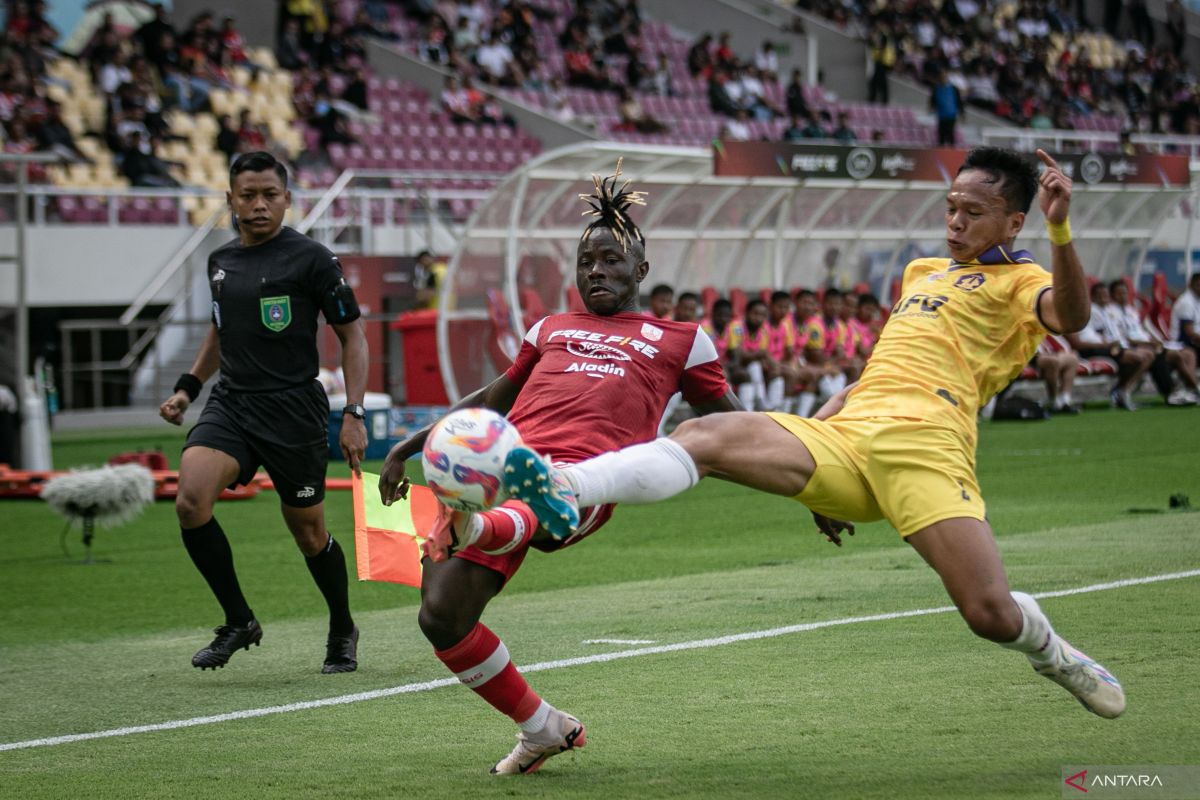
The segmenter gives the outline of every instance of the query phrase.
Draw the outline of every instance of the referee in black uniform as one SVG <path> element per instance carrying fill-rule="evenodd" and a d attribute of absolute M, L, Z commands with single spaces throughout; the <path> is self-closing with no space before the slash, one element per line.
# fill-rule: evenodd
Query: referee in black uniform
<path fill-rule="evenodd" d="M 220 368 L 220 379 L 187 439 L 181 460 L 176 510 L 185 547 L 222 607 L 226 618 L 212 642 L 193 656 L 192 664 L 202 669 L 223 667 L 235 651 L 261 642 L 262 630 L 240 589 L 228 540 L 212 511 L 223 488 L 250 482 L 261 464 L 271 477 L 281 500 L 283 517 L 330 609 L 330 623 L 323 674 L 355 671 L 358 631 L 349 611 L 347 567 L 341 546 L 326 530 L 323 508 L 327 456 L 328 401 L 316 377 L 319 369 L 316 332 L 321 313 L 340 339 L 348 403 L 344 410 L 339 444 L 351 468 L 358 473 L 366 444 L 362 402 L 369 354 L 357 304 L 336 257 L 322 246 L 282 224 L 291 199 L 285 167 L 267 152 L 240 155 L 231 167 L 228 202 L 238 224 L 240 238 L 212 252 L 207 266 L 212 298 L 212 324 L 189 373 L 181 376 L 171 397 L 160 406 L 160 416 L 178 426 L 206 380 Z"/>

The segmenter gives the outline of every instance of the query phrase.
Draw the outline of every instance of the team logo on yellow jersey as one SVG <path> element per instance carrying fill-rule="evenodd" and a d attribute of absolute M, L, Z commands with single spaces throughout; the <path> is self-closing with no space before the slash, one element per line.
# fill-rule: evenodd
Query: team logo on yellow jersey
<path fill-rule="evenodd" d="M 956 280 L 954 286 L 957 288 L 967 292 L 972 291 L 982 286 L 985 281 L 985 276 L 981 273 L 971 273 L 960 277 Z"/>
<path fill-rule="evenodd" d="M 896 316 L 907 315 L 919 315 L 929 317 L 937 317 L 939 308 L 948 302 L 949 298 L 943 295 L 932 295 L 915 293 L 898 300 L 891 313 Z"/>

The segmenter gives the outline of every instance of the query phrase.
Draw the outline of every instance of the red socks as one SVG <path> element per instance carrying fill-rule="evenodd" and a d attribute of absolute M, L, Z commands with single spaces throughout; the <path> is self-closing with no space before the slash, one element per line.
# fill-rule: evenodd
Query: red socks
<path fill-rule="evenodd" d="M 526 505 L 514 503 L 492 509 L 477 516 L 482 525 L 482 531 L 474 542 L 474 546 L 489 555 L 502 555 L 527 544 L 537 529 L 538 522 L 534 513 Z"/>
<path fill-rule="evenodd" d="M 541 699 L 531 688 L 512 663 L 506 647 L 492 631 L 479 622 L 464 639 L 449 649 L 435 652 L 436 656 L 469 688 L 498 710 L 519 724 L 530 719 L 541 705 Z"/>

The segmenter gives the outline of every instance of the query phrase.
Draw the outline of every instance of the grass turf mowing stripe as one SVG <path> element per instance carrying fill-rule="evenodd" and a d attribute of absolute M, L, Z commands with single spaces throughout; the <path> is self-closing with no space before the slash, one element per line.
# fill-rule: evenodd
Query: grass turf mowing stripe
<path fill-rule="evenodd" d="M 83 733 L 62 735 L 0 744 L 0 752 L 65 744 L 75 742 L 179 729 L 372 700 L 403 694 L 428 691 L 459 683 L 455 677 L 435 680 L 314 700 L 172 721 Z M 838 626 L 899 619 L 944 613 L 956 610 L 952 605 L 845 618 L 793 625 L 710 638 L 536 663 L 519 668 L 523 674 L 607 662 L 629 658 L 721 646 Z M 1195 577 L 1200 577 L 1200 569 L 1136 578 L 1132 578 L 1034 594 L 1039 599 L 1062 597 Z"/>

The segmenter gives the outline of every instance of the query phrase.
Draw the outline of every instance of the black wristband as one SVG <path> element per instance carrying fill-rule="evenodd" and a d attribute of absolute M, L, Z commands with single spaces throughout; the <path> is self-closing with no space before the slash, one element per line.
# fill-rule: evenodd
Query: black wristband
<path fill-rule="evenodd" d="M 197 377 L 190 373 L 184 373 L 179 377 L 172 390 L 176 392 L 182 390 L 189 396 L 189 402 L 194 402 L 198 396 L 203 386 L 203 382 Z"/>

